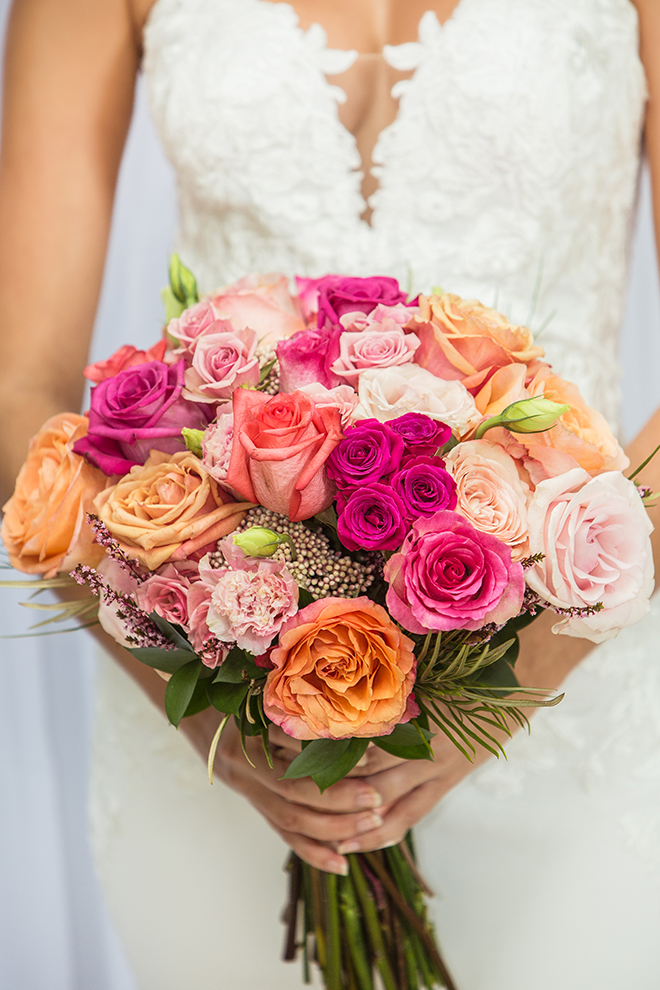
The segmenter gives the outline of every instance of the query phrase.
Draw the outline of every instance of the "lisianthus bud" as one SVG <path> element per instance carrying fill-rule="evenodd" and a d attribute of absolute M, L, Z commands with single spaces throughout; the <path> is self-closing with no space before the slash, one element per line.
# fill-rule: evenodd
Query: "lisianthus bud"
<path fill-rule="evenodd" d="M 200 458 L 202 457 L 202 439 L 204 435 L 204 431 L 185 427 L 181 430 L 187 449 Z"/>
<path fill-rule="evenodd" d="M 541 396 L 520 400 L 509 405 L 498 415 L 488 419 L 481 423 L 475 434 L 475 439 L 481 439 L 487 430 L 497 426 L 501 426 L 515 433 L 534 433 L 546 431 L 553 427 L 559 418 L 570 409 L 569 405 L 556 403 Z"/>
<path fill-rule="evenodd" d="M 247 556 L 258 557 L 269 557 L 273 555 L 281 544 L 286 543 L 290 544 L 293 551 L 293 544 L 291 538 L 288 534 L 280 534 L 272 530 L 262 527 L 251 527 L 234 535 L 233 540 L 234 544 L 244 551 Z"/>

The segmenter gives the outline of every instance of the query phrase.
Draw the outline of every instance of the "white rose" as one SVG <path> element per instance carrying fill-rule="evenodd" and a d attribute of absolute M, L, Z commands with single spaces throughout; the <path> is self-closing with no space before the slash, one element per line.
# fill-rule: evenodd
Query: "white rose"
<path fill-rule="evenodd" d="M 464 386 L 458 381 L 446 381 L 413 364 L 391 368 L 366 370 L 359 376 L 359 401 L 353 416 L 354 420 L 374 418 L 381 422 L 386 422 L 409 412 L 420 412 L 444 423 L 462 435 L 481 419 L 473 398 Z"/>
<path fill-rule="evenodd" d="M 527 583 L 542 599 L 562 608 L 582 608 L 602 602 L 603 609 L 589 617 L 566 617 L 553 627 L 553 631 L 590 640 L 597 643 L 613 637 L 624 627 L 635 623 L 649 611 L 649 601 L 654 585 L 654 565 L 649 535 L 653 528 L 635 485 L 617 471 L 606 472 L 593 478 L 581 467 L 539 483 L 528 507 L 529 554 L 544 553 L 544 560 L 526 572 Z"/>
<path fill-rule="evenodd" d="M 465 517 L 477 530 L 489 534 L 511 547 L 513 560 L 519 560 L 527 555 L 528 540 L 527 517 L 527 502 L 529 488 L 520 478 L 513 458 L 499 446 L 486 440 L 474 440 L 458 444 L 446 457 L 446 467 L 455 479 L 457 486 L 457 502 L 456 511 Z"/>

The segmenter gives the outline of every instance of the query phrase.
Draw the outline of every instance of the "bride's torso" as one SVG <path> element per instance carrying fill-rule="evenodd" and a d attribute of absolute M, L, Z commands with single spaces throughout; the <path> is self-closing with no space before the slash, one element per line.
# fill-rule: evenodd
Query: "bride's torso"
<path fill-rule="evenodd" d="M 385 46 L 380 54 L 330 48 L 324 28 L 314 22 L 305 30 L 293 6 L 264 0 L 156 0 L 145 25 L 145 66 L 154 118 L 178 176 L 180 207 L 179 251 L 206 291 L 250 272 L 392 274 L 413 291 L 437 286 L 501 306 L 514 320 L 545 326 L 542 341 L 564 375 L 579 382 L 589 398 L 615 421 L 618 398 L 616 342 L 624 291 L 630 213 L 635 194 L 645 82 L 638 54 L 636 10 L 629 0 L 461 0 L 441 25 L 439 7 L 421 14 L 418 41 Z"/>

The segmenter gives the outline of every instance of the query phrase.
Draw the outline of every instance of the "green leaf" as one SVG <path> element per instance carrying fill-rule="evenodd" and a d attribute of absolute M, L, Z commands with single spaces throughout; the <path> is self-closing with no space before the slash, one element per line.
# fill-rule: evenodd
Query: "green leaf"
<path fill-rule="evenodd" d="M 165 311 L 165 322 L 168 323 L 173 319 L 178 318 L 185 309 L 185 304 L 177 299 L 172 291 L 171 287 L 168 286 L 161 291 L 161 297 Z M 171 335 L 168 335 L 172 341 Z"/>
<path fill-rule="evenodd" d="M 165 710 L 169 720 L 173 725 L 178 726 L 190 703 L 203 665 L 196 657 L 194 660 L 186 664 L 173 674 L 168 682 L 165 693 Z"/>
<path fill-rule="evenodd" d="M 175 298 L 180 302 L 184 304 L 184 309 L 198 302 L 199 298 L 196 280 L 193 274 L 181 261 L 175 252 L 170 258 L 169 271 L 170 288 Z"/>
<path fill-rule="evenodd" d="M 390 735 L 378 737 L 373 739 L 374 744 L 386 752 L 402 759 L 433 759 L 433 755 L 430 749 L 430 741 L 433 737 L 432 733 L 426 729 L 422 728 L 417 729 L 413 722 L 397 725 Z"/>
<path fill-rule="evenodd" d="M 337 513 L 334 506 L 332 504 L 322 511 L 316 514 L 313 518 L 322 524 L 336 531 L 338 520 Z"/>
<path fill-rule="evenodd" d="M 197 659 L 195 654 L 188 650 L 177 649 L 170 651 L 154 648 L 128 648 L 128 652 L 142 663 L 166 673 L 174 674 L 185 665 Z"/>
<path fill-rule="evenodd" d="M 258 680 L 265 678 L 267 671 L 257 666 L 249 653 L 236 647 L 230 652 L 218 669 L 213 683 L 243 683 L 247 680 L 253 679 Z"/>
<path fill-rule="evenodd" d="M 249 686 L 248 682 L 236 683 L 229 683 L 215 682 L 207 685 L 207 694 L 210 704 L 217 710 L 223 713 L 238 715 L 240 714 L 241 706 L 248 692 Z"/>
<path fill-rule="evenodd" d="M 329 766 L 311 775 L 313 780 L 322 792 L 345 777 L 350 772 L 363 756 L 368 746 L 369 740 L 365 739 L 354 738 L 350 742 L 348 749 L 334 762 Z"/>
<path fill-rule="evenodd" d="M 173 625 L 167 620 L 154 611 L 150 613 L 149 617 L 164 635 L 181 650 L 185 650 L 190 652 L 194 652 L 187 638 Z"/>
<path fill-rule="evenodd" d="M 475 683 L 483 687 L 491 686 L 491 687 L 516 689 L 519 685 L 512 664 L 508 661 L 508 654 L 492 664 L 478 671 L 478 675 L 475 679 Z"/>
<path fill-rule="evenodd" d="M 209 708 L 210 702 L 207 695 L 206 686 L 206 682 L 200 679 L 195 686 L 192 697 L 187 707 L 183 717 L 186 718 L 197 714 Z"/>
<path fill-rule="evenodd" d="M 351 740 L 347 739 L 338 740 L 332 739 L 315 739 L 310 742 L 292 762 L 284 775 L 283 779 L 296 779 L 318 773 L 329 767 L 343 756 L 350 746 Z"/>
<path fill-rule="evenodd" d="M 627 479 L 631 481 L 634 480 L 658 453 L 660 450 L 660 443 L 653 451 L 638 467 Z"/>
<path fill-rule="evenodd" d="M 299 610 L 311 604 L 316 600 L 312 594 L 306 589 L 302 587 L 299 587 L 299 598 L 298 602 Z"/>

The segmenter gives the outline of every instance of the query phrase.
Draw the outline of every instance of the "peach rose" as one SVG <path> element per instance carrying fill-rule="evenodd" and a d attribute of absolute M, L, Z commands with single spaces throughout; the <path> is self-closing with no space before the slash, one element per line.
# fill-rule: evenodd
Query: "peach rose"
<path fill-rule="evenodd" d="M 308 605 L 285 623 L 270 658 L 275 667 L 268 675 L 264 696 L 264 707 L 268 717 L 290 735 L 299 739 L 363 737 L 386 735 L 399 723 L 408 721 L 419 712 L 412 696 L 416 670 L 413 642 L 398 629 L 384 609 L 365 596 L 356 599 L 326 598 Z"/>
<path fill-rule="evenodd" d="M 527 390 L 530 396 L 544 395 L 547 399 L 571 406 L 570 410 L 562 415 L 553 429 L 537 434 L 515 434 L 517 440 L 527 448 L 531 457 L 541 463 L 546 469 L 546 475 L 552 478 L 557 472 L 556 450 L 564 455 L 561 460 L 564 471 L 569 469 L 569 457 L 573 462 L 571 466 L 580 466 L 592 475 L 611 470 L 623 470 L 629 466 L 629 460 L 616 440 L 603 416 L 588 405 L 575 385 L 566 381 L 554 373 L 548 364 L 539 363 L 531 380 L 527 384 Z"/>
<path fill-rule="evenodd" d="M 233 531 L 242 521 L 245 511 L 254 505 L 249 502 L 235 502 L 204 469 L 199 459 L 189 451 L 169 455 L 154 449 L 143 466 L 135 466 L 115 485 L 101 493 L 94 502 L 100 518 L 129 555 L 140 560 L 151 571 L 169 560 L 182 560 Z"/>
<path fill-rule="evenodd" d="M 263 276 L 248 276 L 216 293 L 210 301 L 218 317 L 230 321 L 234 329 L 249 327 L 258 333 L 260 348 L 274 347 L 277 342 L 305 328 L 296 303 L 289 292 L 287 278 L 282 275 L 275 274 Z"/>
<path fill-rule="evenodd" d="M 85 417 L 72 413 L 61 413 L 50 418 L 31 442 L 26 461 L 19 473 L 13 495 L 4 507 L 4 517 L 0 533 L 12 566 L 26 573 L 53 576 L 59 571 L 69 571 L 79 563 L 95 566 L 103 556 L 103 550 L 93 543 L 93 533 L 86 521 L 86 514 L 93 511 L 94 498 L 108 483 L 107 476 L 72 451 L 74 443 L 87 434 L 88 421 Z"/>
<path fill-rule="evenodd" d="M 511 324 L 503 315 L 474 300 L 464 300 L 455 295 L 444 293 L 419 299 L 420 316 L 407 327 L 420 338 L 421 344 L 415 355 L 415 361 L 439 377 L 448 380 L 459 380 L 474 393 L 490 376 L 492 371 L 514 363 L 527 364 L 544 355 L 543 348 L 534 344 L 531 331 L 525 327 Z"/>
<path fill-rule="evenodd" d="M 485 440 L 474 440 L 458 444 L 446 457 L 446 468 L 457 482 L 457 511 L 477 529 L 493 536 L 510 547 L 513 560 L 521 560 L 526 554 L 528 544 L 527 511 L 528 486 L 521 480 L 514 459 L 502 448 Z"/>

